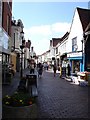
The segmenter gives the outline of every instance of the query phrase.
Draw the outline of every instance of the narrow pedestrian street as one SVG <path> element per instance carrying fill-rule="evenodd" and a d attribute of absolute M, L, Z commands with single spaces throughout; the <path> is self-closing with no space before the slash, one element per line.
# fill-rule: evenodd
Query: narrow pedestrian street
<path fill-rule="evenodd" d="M 42 78 L 39 78 L 38 83 L 38 113 L 38 118 L 87 118 L 88 116 L 88 88 L 86 87 L 82 87 L 75 85 L 69 83 L 71 82 L 69 82 L 64 79 L 59 78 L 59 74 L 57 72 L 56 77 L 54 77 L 52 72 L 50 72 L 46 71 L 45 73 L 44 71 Z"/>
<path fill-rule="evenodd" d="M 21 119 L 25 118 L 27 119 L 34 118 L 38 118 L 43 120 L 45 118 L 72 118 L 70 119 L 77 118 L 86 119 L 90 118 L 90 107 L 89 103 L 90 95 L 89 89 L 90 85 L 90 18 L 89 20 L 90 12 L 90 2 L 58 2 L 59 1 L 51 2 L 37 2 L 33 3 L 29 1 L 22 2 L 22 1 L 17 2 L 13 2 L 13 0 L 0 0 L 0 69 L 1 67 L 0 74 L 1 78 L 0 83 L 0 117 L 3 119 L 21 118 Z"/>
<path fill-rule="evenodd" d="M 56 74 L 55 78 L 52 70 L 44 71 L 43 70 L 43 74 L 41 78 L 38 78 L 38 96 L 36 101 L 37 111 L 37 118 L 88 118 L 88 87 L 81 87 L 77 85 L 73 84 L 71 84 L 71 82 L 64 80 L 66 79 L 62 79 L 59 77 L 59 73 L 56 73 Z M 19 81 L 19 76 L 17 73 L 15 77 L 13 80 L 12 84 L 8 86 L 3 86 L 2 93 L 4 97 L 7 94 L 12 94 L 14 92 L 18 85 Z M 24 71 L 24 75 L 28 73 L 30 71 L 27 69 L 25 70 Z M 29 111 L 27 111 L 28 113 L 27 118 L 30 118 L 31 114 L 30 116 Z M 21 117 L 22 119 L 22 116 Z"/>

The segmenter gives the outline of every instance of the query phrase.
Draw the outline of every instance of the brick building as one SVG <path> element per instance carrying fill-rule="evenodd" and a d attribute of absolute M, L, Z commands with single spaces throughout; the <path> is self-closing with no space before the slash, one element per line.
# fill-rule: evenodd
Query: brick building
<path fill-rule="evenodd" d="M 5 61 L 5 63 L 10 61 L 10 57 L 8 56 L 10 56 L 11 46 L 11 26 L 12 12 L 12 4 L 11 0 L 9 1 L 11 2 L 7 1 L 9 2 L 2 2 L 2 63 L 4 63 Z"/>

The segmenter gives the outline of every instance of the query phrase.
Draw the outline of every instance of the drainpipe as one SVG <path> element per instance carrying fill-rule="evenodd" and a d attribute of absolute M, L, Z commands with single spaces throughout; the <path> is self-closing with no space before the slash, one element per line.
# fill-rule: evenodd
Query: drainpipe
<path fill-rule="evenodd" d="M 84 67 L 83 63 L 84 65 L 83 58 L 83 39 L 81 40 L 82 44 L 82 61 L 81 59 L 82 66 L 82 70 L 81 70 L 83 73 L 84 69 L 83 65 Z"/>

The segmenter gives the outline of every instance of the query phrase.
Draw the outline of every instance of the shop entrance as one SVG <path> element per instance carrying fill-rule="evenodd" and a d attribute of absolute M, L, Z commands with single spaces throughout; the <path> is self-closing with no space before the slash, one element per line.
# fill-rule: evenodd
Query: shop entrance
<path fill-rule="evenodd" d="M 79 60 L 76 60 L 72 61 L 72 72 L 75 73 L 76 73 L 80 71 L 80 61 Z"/>

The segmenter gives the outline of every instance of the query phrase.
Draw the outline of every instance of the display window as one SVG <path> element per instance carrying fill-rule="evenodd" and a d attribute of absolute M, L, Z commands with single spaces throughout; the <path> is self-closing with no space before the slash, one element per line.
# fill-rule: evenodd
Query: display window
<path fill-rule="evenodd" d="M 73 73 L 76 73 L 80 71 L 80 61 L 78 60 L 74 60 L 73 63 Z"/>

